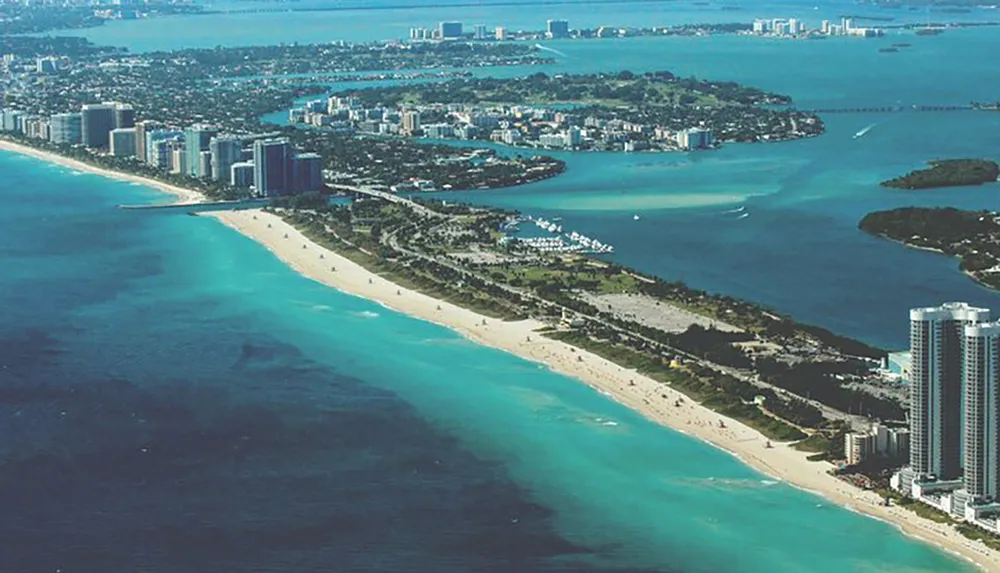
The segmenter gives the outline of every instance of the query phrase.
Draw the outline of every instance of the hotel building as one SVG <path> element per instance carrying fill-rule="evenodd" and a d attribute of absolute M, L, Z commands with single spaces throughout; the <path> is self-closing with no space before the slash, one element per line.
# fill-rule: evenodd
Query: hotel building
<path fill-rule="evenodd" d="M 891 487 L 954 516 L 995 532 L 1000 531 L 1000 504 L 996 503 L 1000 495 L 1000 395 L 1000 322 L 989 322 L 989 310 L 960 303 L 948 303 L 938 307 L 913 309 L 910 313 L 911 366 L 910 373 L 910 464 L 892 478 Z"/>

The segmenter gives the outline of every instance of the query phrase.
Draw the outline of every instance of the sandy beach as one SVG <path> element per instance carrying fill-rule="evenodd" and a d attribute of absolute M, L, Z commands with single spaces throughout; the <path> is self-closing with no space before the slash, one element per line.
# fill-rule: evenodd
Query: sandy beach
<path fill-rule="evenodd" d="M 830 464 L 806 461 L 806 454 L 779 443 L 767 449 L 765 436 L 737 421 L 724 418 L 655 380 L 618 366 L 598 356 L 535 333 L 544 324 L 531 320 L 503 322 L 390 283 L 351 261 L 313 243 L 279 217 L 257 210 L 204 213 L 263 245 L 302 275 L 347 293 L 376 301 L 403 313 L 451 328 L 469 339 L 545 365 L 555 371 L 577 379 L 652 420 L 720 447 L 762 472 L 797 487 L 816 493 L 839 505 L 894 524 L 904 532 L 967 559 L 987 571 L 1000 571 L 1000 554 L 965 538 L 947 526 L 924 519 L 905 509 L 880 505 L 880 496 L 856 488 L 827 474 Z M 193 204 L 206 201 L 201 193 L 138 176 L 101 169 L 76 160 L 0 139 L 0 150 L 24 154 L 76 170 L 149 186 L 174 196 L 177 204 Z"/>
<path fill-rule="evenodd" d="M 1000 571 L 1000 554 L 965 538 L 947 526 L 920 517 L 904 508 L 882 506 L 878 495 L 858 489 L 826 473 L 832 466 L 827 463 L 807 461 L 806 454 L 781 443 L 766 449 L 766 437 L 738 421 L 726 419 L 652 379 L 618 366 L 598 356 L 534 333 L 543 324 L 531 320 L 503 322 L 396 285 L 370 272 L 353 262 L 315 244 L 277 216 L 256 210 L 203 214 L 214 218 L 265 246 L 280 259 L 305 276 L 342 291 L 379 302 L 395 310 L 449 327 L 472 340 L 548 366 L 555 371 L 580 380 L 650 419 L 713 444 L 735 455 L 758 470 L 794 486 L 814 492 L 837 504 L 894 524 L 906 533 L 968 559 L 988 571 Z"/>
<path fill-rule="evenodd" d="M 7 151 L 30 156 L 75 170 L 99 175 L 118 180 L 149 186 L 173 196 L 177 205 L 202 203 L 206 201 L 205 195 L 195 191 L 171 185 L 151 179 L 101 168 L 53 153 L 40 150 L 6 140 L 0 138 L 0 150 Z"/>

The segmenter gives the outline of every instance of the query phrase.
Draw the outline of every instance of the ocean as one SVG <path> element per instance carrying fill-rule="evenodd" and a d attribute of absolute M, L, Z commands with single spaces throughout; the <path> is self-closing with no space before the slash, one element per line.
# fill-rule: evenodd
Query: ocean
<path fill-rule="evenodd" d="M 184 215 L 116 210 L 116 204 L 163 201 L 155 191 L 2 153 L 0 188 L 0 449 L 0 568 L 9 571 L 450 571 L 867 572 L 968 571 L 970 566 L 877 522 L 763 476 L 722 451 L 646 420 L 579 382 L 298 276 L 261 247 L 213 221 Z M 953 260 L 865 237 L 854 226 L 868 210 L 917 203 L 996 209 L 995 187 L 910 194 L 879 189 L 877 182 L 940 156 L 987 155 L 1000 144 L 999 114 L 915 112 L 879 115 L 829 114 L 827 134 L 814 140 L 768 145 L 733 145 L 711 153 L 568 155 L 569 172 L 560 178 L 522 188 L 454 196 L 565 219 L 563 224 L 616 245 L 615 260 L 702 288 L 759 301 L 803 319 L 889 347 L 905 344 L 905 308 L 955 299 L 996 306 L 997 297 L 960 276 Z M 915 45 L 896 54 L 878 54 L 879 41 L 785 42 L 724 37 L 551 43 L 566 55 L 549 72 L 659 69 L 744 82 L 792 95 L 803 108 L 959 103 L 991 98 L 1000 63 L 976 54 L 994 53 L 998 39 L 990 30 L 964 30 L 929 38 L 905 37 Z M 475 14 L 516 24 L 568 10 L 554 5 L 527 10 L 487 6 L 461 9 L 436 8 L 327 13 L 311 29 L 300 12 L 123 22 L 74 33 L 139 50 L 194 44 L 197 36 L 235 45 L 296 39 L 376 39 L 393 26 Z M 652 13 L 665 18 L 726 21 L 812 9 L 800 4 L 762 5 L 736 13 L 679 1 L 649 5 L 590 5 L 578 18 L 619 24 Z M 848 3 L 823 7 L 822 13 L 858 8 Z M 752 215 L 738 220 L 729 212 L 739 205 Z M 301 17 L 302 27 L 275 24 Z"/>
<path fill-rule="evenodd" d="M 213 221 L 184 215 L 116 210 L 115 204 L 160 201 L 155 191 L 2 153 L 4 209 L 0 213 L 0 309 L 0 503 L 1 570 L 18 571 L 572 571 L 768 572 L 773 571 L 961 571 L 967 566 L 884 525 L 769 479 L 715 448 L 648 421 L 586 386 L 501 352 L 478 346 L 442 327 L 418 321 L 303 278 L 259 246 Z"/>

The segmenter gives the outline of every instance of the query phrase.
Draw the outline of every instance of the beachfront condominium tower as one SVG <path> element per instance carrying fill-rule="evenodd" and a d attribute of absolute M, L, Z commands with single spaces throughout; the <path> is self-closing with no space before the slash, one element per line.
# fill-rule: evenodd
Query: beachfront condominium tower
<path fill-rule="evenodd" d="M 222 135 L 214 138 L 210 141 L 209 148 L 211 155 L 211 178 L 216 181 L 228 182 L 230 179 L 232 164 L 242 161 L 242 143 L 239 137 Z"/>
<path fill-rule="evenodd" d="M 161 127 L 158 122 L 150 120 L 135 122 L 136 136 L 136 155 L 140 162 L 147 162 L 150 151 L 147 143 L 148 135 Z"/>
<path fill-rule="evenodd" d="M 114 109 L 114 126 L 116 129 L 125 128 L 131 128 L 135 126 L 135 110 L 131 104 L 116 103 Z"/>
<path fill-rule="evenodd" d="M 115 104 L 103 103 L 101 104 L 87 104 L 82 106 L 81 113 L 81 136 L 83 145 L 89 148 L 103 148 L 109 145 L 111 130 L 115 128 L 114 123 Z"/>
<path fill-rule="evenodd" d="M 973 503 L 980 504 L 996 501 L 1000 495 L 1000 439 L 998 433 L 1000 422 L 1000 334 L 1000 322 L 969 325 L 964 328 L 963 424 L 964 428 L 964 478 L 965 488 Z"/>
<path fill-rule="evenodd" d="M 58 144 L 80 144 L 82 139 L 82 127 L 81 123 L 82 119 L 80 113 L 61 113 L 50 116 L 50 142 Z"/>
<path fill-rule="evenodd" d="M 965 327 L 988 321 L 990 311 L 963 303 L 947 303 L 938 307 L 911 309 L 910 314 L 910 341 L 912 357 L 910 419 L 911 429 L 910 468 L 917 480 L 922 481 L 930 479 L 947 480 L 958 479 L 962 473 L 962 395 Z"/>
<path fill-rule="evenodd" d="M 191 126 L 184 130 L 184 137 L 186 157 L 185 165 L 186 167 L 186 172 L 189 176 L 205 178 L 212 176 L 210 172 L 202 172 L 203 164 L 201 160 L 201 152 L 209 150 L 210 140 L 218 134 L 218 129 L 208 126 L 199 124 Z"/>
<path fill-rule="evenodd" d="M 253 143 L 254 183 L 258 196 L 277 196 L 286 194 L 290 192 L 290 165 L 292 153 L 290 142 L 285 138 L 258 140 Z"/>

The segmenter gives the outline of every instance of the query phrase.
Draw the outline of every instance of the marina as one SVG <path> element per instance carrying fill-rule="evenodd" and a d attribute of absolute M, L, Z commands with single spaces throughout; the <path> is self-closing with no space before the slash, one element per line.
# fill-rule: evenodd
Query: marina
<path fill-rule="evenodd" d="M 529 215 L 515 218 L 502 224 L 500 230 L 506 234 L 508 240 L 512 240 L 536 250 L 547 253 L 605 254 L 614 253 L 614 246 L 574 231 L 564 231 L 560 218 L 549 220 L 542 218 L 536 218 Z M 520 223 L 529 222 L 544 234 L 534 236 L 514 237 L 510 234 L 521 232 Z"/>

